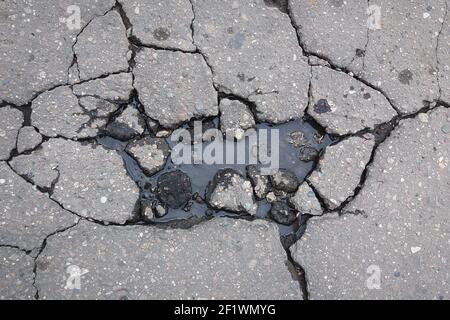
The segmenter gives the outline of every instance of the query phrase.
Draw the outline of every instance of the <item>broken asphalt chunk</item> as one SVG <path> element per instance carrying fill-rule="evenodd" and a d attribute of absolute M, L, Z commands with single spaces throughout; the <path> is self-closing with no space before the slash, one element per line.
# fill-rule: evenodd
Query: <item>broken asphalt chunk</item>
<path fill-rule="evenodd" d="M 144 48 L 136 54 L 136 65 L 134 71 L 136 88 L 147 115 L 166 128 L 173 128 L 192 119 L 214 116 L 218 115 L 217 94 L 213 86 L 211 72 L 202 56 L 197 54 L 164 51 Z"/>
<path fill-rule="evenodd" d="M 311 175 L 308 180 L 314 187 L 329 207 L 330 209 L 334 209 L 338 207 L 350 197 L 354 195 L 355 190 L 360 182 L 362 174 L 370 160 L 375 143 L 373 135 L 369 134 L 362 137 L 350 137 L 337 144 L 328 147 L 319 163 L 318 168 Z"/>
<path fill-rule="evenodd" d="M 245 178 L 237 171 L 230 169 L 223 169 L 218 172 L 208 186 L 206 198 L 210 206 L 215 209 L 228 211 L 234 213 L 256 215 L 258 206 L 254 198 L 253 189 L 251 182 Z"/>
<path fill-rule="evenodd" d="M 163 169 L 165 165 L 170 152 L 169 146 L 164 138 L 153 138 L 148 136 L 141 139 L 135 140 L 129 143 L 126 150 L 138 163 L 143 170 L 146 175 L 151 176 L 155 174 Z"/>
<path fill-rule="evenodd" d="M 16 142 L 19 131 L 22 126 L 23 122 L 23 116 L 22 112 L 16 109 L 15 109 L 8 106 L 0 108 L 0 160 L 7 160 L 11 157 L 11 153 L 16 147 Z"/>

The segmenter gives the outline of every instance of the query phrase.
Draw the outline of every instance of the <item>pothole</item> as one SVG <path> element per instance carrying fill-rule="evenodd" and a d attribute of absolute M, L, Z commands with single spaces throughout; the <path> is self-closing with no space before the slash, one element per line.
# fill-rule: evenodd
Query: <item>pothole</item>
<path fill-rule="evenodd" d="M 200 163 L 196 164 L 176 163 L 173 158 L 173 153 L 168 158 L 163 169 L 150 176 L 127 150 L 127 146 L 134 140 L 121 141 L 104 134 L 97 138 L 97 142 L 108 149 L 115 150 L 121 155 L 129 175 L 141 189 L 139 220 L 158 225 L 172 224 L 177 225 L 190 221 L 199 221 L 213 217 L 226 217 L 249 219 L 275 219 L 269 214 L 274 202 L 282 202 L 295 211 L 289 202 L 289 198 L 293 196 L 292 190 L 288 191 L 278 190 L 272 186 L 270 196 L 276 198 L 272 199 L 262 198 L 252 194 L 257 205 L 256 214 L 252 215 L 247 212 L 239 212 L 216 208 L 208 202 L 207 196 L 208 187 L 218 173 L 226 169 L 230 169 L 237 173 L 245 180 L 251 181 L 248 170 L 250 166 L 259 169 L 263 166 L 258 159 L 257 164 L 251 162 L 250 157 L 252 150 L 249 136 L 240 141 L 223 142 L 223 160 L 227 158 L 227 153 L 231 145 L 235 152 L 233 164 L 228 161 L 212 164 Z M 276 167 L 292 174 L 296 180 L 297 188 L 315 168 L 319 158 L 325 148 L 333 142 L 332 138 L 321 128 L 311 120 L 306 118 L 278 125 L 263 123 L 256 124 L 255 132 L 259 138 L 262 132 L 266 132 L 268 144 L 267 146 L 269 155 L 273 148 L 271 138 L 275 131 L 280 137 L 275 140 L 278 144 L 279 163 Z M 287 238 L 295 238 L 301 231 L 304 219 L 300 213 L 296 219 L 282 219 L 283 223 L 278 223 L 281 236 Z M 162 197 L 158 189 L 158 181 L 169 178 L 173 178 L 173 190 L 168 191 L 173 203 L 169 205 L 167 196 Z M 214 129 L 220 130 L 220 118 L 211 118 L 202 120 L 203 130 L 203 138 L 208 137 L 208 130 Z M 194 133 L 193 128 L 194 123 L 190 122 L 181 127 L 190 131 L 192 140 L 197 142 L 186 146 L 194 150 L 198 147 L 198 132 Z M 172 136 L 167 136 L 165 140 L 172 151 L 180 141 L 172 141 Z M 246 156 L 245 161 L 237 161 L 238 148 L 245 149 Z M 147 128 L 142 137 L 157 139 L 154 133 Z M 190 180 L 190 187 L 184 194 L 181 186 L 186 184 L 183 174 Z M 216 140 L 203 142 L 201 150 L 204 150 Z M 141 109 L 138 101 L 133 104 Z M 267 175 L 267 181 L 271 182 L 272 178 Z M 252 193 L 255 186 L 253 182 Z"/>

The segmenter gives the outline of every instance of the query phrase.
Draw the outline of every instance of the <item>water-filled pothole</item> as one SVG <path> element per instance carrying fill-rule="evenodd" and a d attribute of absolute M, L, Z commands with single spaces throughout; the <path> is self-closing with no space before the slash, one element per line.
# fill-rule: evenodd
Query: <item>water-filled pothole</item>
<path fill-rule="evenodd" d="M 223 169 L 232 169 L 247 178 L 248 157 L 244 163 L 236 164 L 174 164 L 172 156 L 169 157 L 163 170 L 151 176 L 145 174 L 139 164 L 125 149 L 130 142 L 121 141 L 105 135 L 98 138 L 98 143 L 109 149 L 115 150 L 122 156 L 129 175 L 137 183 L 141 190 L 141 203 L 160 203 L 157 194 L 158 179 L 163 175 L 176 170 L 184 172 L 190 179 L 192 190 L 192 199 L 180 209 L 166 208 L 167 212 L 161 218 L 157 215 L 152 218 L 152 223 L 165 223 L 206 218 L 212 216 L 222 216 L 250 218 L 250 216 L 212 209 L 205 200 L 208 185 L 219 171 Z M 279 136 L 278 144 L 279 162 L 279 168 L 288 170 L 294 173 L 299 183 L 302 183 L 315 167 L 319 157 L 325 148 L 333 142 L 332 138 L 311 121 L 303 119 L 279 125 L 274 125 L 263 123 L 257 124 L 256 129 L 257 134 L 263 131 L 269 132 L 269 139 L 273 130 L 278 130 Z M 272 206 L 267 200 L 260 200 L 258 204 L 256 218 L 266 219 Z M 285 236 L 297 232 L 301 225 L 301 217 L 289 226 L 280 224 L 280 235 Z M 219 119 L 208 119 L 206 127 L 219 129 Z M 173 142 L 170 137 L 165 139 L 172 149 L 179 142 Z M 203 142 L 204 148 L 213 142 Z M 245 147 L 246 152 L 250 152 L 248 142 Z M 232 144 L 237 148 L 237 141 Z M 190 125 L 186 124 L 185 128 L 189 129 Z"/>

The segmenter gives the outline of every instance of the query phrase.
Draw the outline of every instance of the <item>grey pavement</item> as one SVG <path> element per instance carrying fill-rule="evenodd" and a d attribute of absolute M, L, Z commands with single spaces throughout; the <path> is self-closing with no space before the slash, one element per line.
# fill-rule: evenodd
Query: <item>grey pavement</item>
<path fill-rule="evenodd" d="M 380 299 L 425 299 L 450 300 L 450 199 L 450 0 L 409 1 L 405 0 L 278 0 L 132 0 L 73 0 L 50 1 L 6 0 L 0 2 L 0 299 Z M 250 153 L 243 163 L 209 164 L 180 164 L 173 160 L 183 146 L 184 157 L 197 159 L 206 144 L 210 152 L 224 133 L 230 146 L 240 146 L 252 137 L 247 130 L 279 132 L 280 149 L 262 144 L 241 149 Z M 249 155 L 278 156 L 284 166 L 266 176 L 261 163 L 252 163 Z M 170 134 L 183 130 L 194 141 L 175 141 Z M 229 159 L 242 160 L 234 153 Z M 215 158 L 224 150 L 215 149 Z"/>

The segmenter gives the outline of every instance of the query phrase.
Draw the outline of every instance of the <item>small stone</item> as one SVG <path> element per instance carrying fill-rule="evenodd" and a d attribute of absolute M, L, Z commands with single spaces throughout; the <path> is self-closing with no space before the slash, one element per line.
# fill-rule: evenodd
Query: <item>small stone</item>
<path fill-rule="evenodd" d="M 256 215 L 258 206 L 254 198 L 253 188 L 252 187 L 250 181 L 246 180 L 241 174 L 234 170 L 230 169 L 223 169 L 218 172 L 208 186 L 206 195 L 207 201 L 211 207 L 219 210 L 223 210 L 235 213 L 244 214 Z"/>
<path fill-rule="evenodd" d="M 278 190 L 287 192 L 288 193 L 292 193 L 296 191 L 299 185 L 298 179 L 294 173 L 286 169 L 280 169 L 274 174 L 270 177 L 271 182 L 273 187 Z"/>
<path fill-rule="evenodd" d="M 108 201 L 107 197 L 101 197 L 101 203 L 104 204 Z"/>
<path fill-rule="evenodd" d="M 192 197 L 192 190 L 191 181 L 188 175 L 183 172 L 179 170 L 174 171 L 162 174 L 158 179 L 158 187 L 157 194 L 160 201 L 165 204 L 169 207 L 173 209 L 178 209 L 186 205 L 186 204 Z M 157 206 L 158 213 L 160 211 Z"/>
<path fill-rule="evenodd" d="M 164 217 L 167 213 L 167 211 L 165 207 L 160 204 L 158 204 L 155 209 L 156 209 L 156 215 L 159 219 L 160 218 Z"/>
<path fill-rule="evenodd" d="M 423 249 L 420 247 L 411 247 L 411 251 L 414 255 L 415 254 L 421 251 Z"/>
<path fill-rule="evenodd" d="M 163 139 L 158 138 L 154 138 L 147 136 L 145 138 L 131 142 L 127 147 L 126 150 L 139 164 L 143 170 L 146 175 L 151 176 L 163 169 L 165 165 L 170 152 L 167 142 Z"/>
<path fill-rule="evenodd" d="M 254 188 L 254 192 L 258 200 L 263 200 L 271 189 L 270 181 L 270 177 L 266 175 L 262 175 L 259 169 L 255 166 L 247 166 L 247 175 L 250 180 L 251 181 Z"/>
<path fill-rule="evenodd" d="M 172 132 L 173 131 L 165 130 L 161 130 L 156 133 L 156 137 L 161 138 L 166 138 L 170 136 Z"/>
<path fill-rule="evenodd" d="M 20 129 L 17 139 L 17 149 L 18 153 L 22 153 L 26 151 L 32 150 L 38 146 L 42 141 L 42 136 L 37 132 L 35 128 L 31 126 L 27 126 Z"/>
<path fill-rule="evenodd" d="M 152 202 L 147 200 L 141 202 L 141 215 L 143 219 L 147 222 L 154 222 L 155 216 L 152 205 Z"/>
<path fill-rule="evenodd" d="M 278 201 L 274 203 L 273 203 L 269 214 L 272 219 L 281 224 L 286 225 L 291 225 L 297 220 L 298 212 L 294 209 L 289 206 L 286 202 Z"/>
<path fill-rule="evenodd" d="M 274 203 L 277 199 L 277 197 L 275 193 L 273 192 L 269 192 L 267 195 L 266 200 L 270 203 Z"/>

